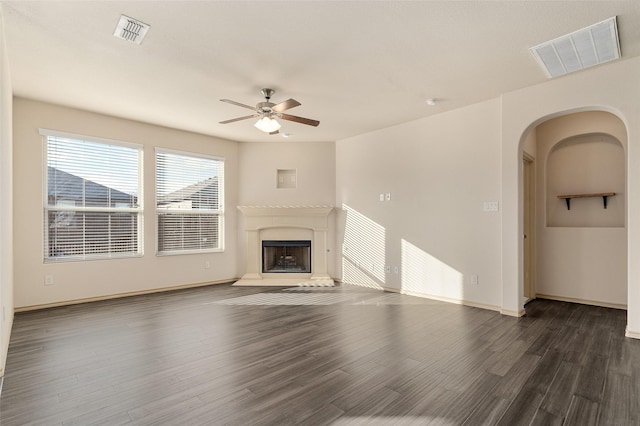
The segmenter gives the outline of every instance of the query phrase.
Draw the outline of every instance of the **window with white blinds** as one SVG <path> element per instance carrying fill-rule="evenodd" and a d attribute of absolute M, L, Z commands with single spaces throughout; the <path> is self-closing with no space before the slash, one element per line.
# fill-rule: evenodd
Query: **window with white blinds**
<path fill-rule="evenodd" d="M 223 223 L 224 159 L 188 153 L 156 149 L 157 248 L 158 254 L 174 254 L 213 251 L 221 251 L 223 247 Z"/>
<path fill-rule="evenodd" d="M 41 130 L 46 146 L 45 153 L 46 157 L 44 215 L 45 220 L 44 241 L 44 257 L 47 262 L 70 260 L 86 260 L 140 256 L 143 250 L 142 237 L 142 146 L 103 140 L 45 130 Z"/>

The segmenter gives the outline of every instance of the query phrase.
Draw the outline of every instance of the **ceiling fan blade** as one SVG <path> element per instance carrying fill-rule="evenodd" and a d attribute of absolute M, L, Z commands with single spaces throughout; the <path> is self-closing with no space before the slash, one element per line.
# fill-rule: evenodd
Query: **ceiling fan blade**
<path fill-rule="evenodd" d="M 293 99 L 289 99 L 287 100 L 282 102 L 272 107 L 272 110 L 277 112 L 281 112 L 301 105 L 299 102 Z"/>
<path fill-rule="evenodd" d="M 232 100 L 226 99 L 220 99 L 220 101 L 232 104 L 238 106 L 246 108 L 253 110 L 257 110 L 256 109 L 255 107 L 240 103 Z"/>
<path fill-rule="evenodd" d="M 259 114 L 254 114 L 246 116 L 245 116 L 227 120 L 219 122 L 221 124 L 225 124 L 232 123 L 238 121 L 244 120 L 256 117 L 259 117 Z"/>
<path fill-rule="evenodd" d="M 303 124 L 314 126 L 318 126 L 320 122 L 316 120 L 306 118 L 287 114 L 282 113 L 278 113 L 277 116 L 285 120 L 297 122 Z"/>

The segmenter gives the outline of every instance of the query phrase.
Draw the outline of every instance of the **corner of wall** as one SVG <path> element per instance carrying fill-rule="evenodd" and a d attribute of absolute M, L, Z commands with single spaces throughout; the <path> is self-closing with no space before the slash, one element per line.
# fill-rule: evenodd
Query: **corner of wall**
<path fill-rule="evenodd" d="M 14 278 L 13 271 L 13 180 L 12 146 L 13 144 L 12 125 L 13 118 L 12 91 L 8 60 L 5 42 L 3 12 L 2 4 L 0 4 L 0 153 L 0 287 L 0 378 L 4 375 L 5 367 L 14 315 L 13 282 Z"/>
<path fill-rule="evenodd" d="M 631 330 L 627 327 L 625 331 L 625 336 L 629 338 L 638 339 L 640 339 L 640 332 L 634 331 Z"/>

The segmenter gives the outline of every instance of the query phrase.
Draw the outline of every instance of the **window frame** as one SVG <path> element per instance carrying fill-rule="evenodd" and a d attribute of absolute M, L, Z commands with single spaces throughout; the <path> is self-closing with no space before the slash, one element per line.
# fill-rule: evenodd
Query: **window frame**
<path fill-rule="evenodd" d="M 155 147 L 154 158 L 154 176 L 155 216 L 156 224 L 155 229 L 156 245 L 156 257 L 214 253 L 220 253 L 225 251 L 225 192 L 224 188 L 225 162 L 225 157 L 188 151 L 176 150 L 168 148 L 159 147 Z M 159 196 L 158 185 L 158 173 L 159 169 L 158 158 L 158 154 L 165 154 L 203 159 L 216 161 L 220 163 L 216 166 L 218 174 L 218 209 L 192 209 L 170 208 L 158 208 L 158 201 Z M 182 250 L 160 250 L 160 222 L 159 217 L 161 213 L 172 213 L 181 214 L 186 213 L 206 216 L 215 214 L 218 218 L 218 247 L 214 248 Z"/>
<path fill-rule="evenodd" d="M 42 192 L 43 220 L 43 263 L 60 263 L 69 262 L 119 259 L 138 258 L 144 256 L 144 146 L 140 144 L 73 133 L 40 128 L 38 133 L 42 136 L 43 158 L 43 188 Z M 116 146 L 137 150 L 137 207 L 85 206 L 72 206 L 68 204 L 49 205 L 49 159 L 48 150 L 50 137 L 55 138 L 63 138 L 77 141 Z M 65 256 L 50 256 L 51 251 L 49 231 L 49 214 L 53 211 L 57 212 L 90 213 L 104 213 L 108 214 L 127 213 L 133 213 L 137 214 L 136 241 L 136 252 L 118 252 L 110 251 L 99 253 L 86 253 L 86 241 L 82 246 L 85 253 Z"/>

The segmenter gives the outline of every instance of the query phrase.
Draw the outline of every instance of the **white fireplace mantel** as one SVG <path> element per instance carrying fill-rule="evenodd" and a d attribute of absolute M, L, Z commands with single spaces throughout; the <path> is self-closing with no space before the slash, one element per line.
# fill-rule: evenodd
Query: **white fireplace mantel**
<path fill-rule="evenodd" d="M 329 215 L 333 210 L 333 206 L 319 205 L 313 206 L 238 206 L 239 210 L 243 213 L 245 221 L 245 231 L 247 240 L 246 267 L 245 275 L 235 285 L 273 285 L 299 279 L 329 280 L 328 269 L 328 247 L 327 238 Z M 312 262 L 310 274 L 276 274 L 262 273 L 262 238 L 260 234 L 268 230 L 272 236 L 279 228 L 288 233 L 297 229 L 301 232 L 312 232 Z"/>

